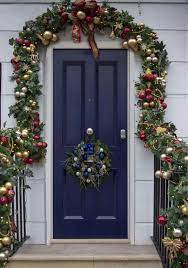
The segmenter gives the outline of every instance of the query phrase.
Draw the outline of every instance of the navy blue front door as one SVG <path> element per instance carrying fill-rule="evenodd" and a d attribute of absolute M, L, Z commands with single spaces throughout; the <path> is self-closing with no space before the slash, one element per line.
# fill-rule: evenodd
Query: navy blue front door
<path fill-rule="evenodd" d="M 53 118 L 54 126 L 54 133 L 53 142 L 54 150 L 53 154 L 54 160 L 53 185 L 53 206 L 54 210 L 53 221 L 54 238 L 58 239 L 63 238 L 127 238 L 127 143 L 126 139 L 121 139 L 120 134 L 122 129 L 127 130 L 127 50 L 100 50 L 100 60 L 94 59 L 90 50 L 65 50 L 55 49 L 53 57 L 54 65 L 53 77 L 54 107 L 54 114 Z M 111 174 L 102 185 L 99 190 L 94 189 L 80 190 L 79 184 L 76 179 L 66 174 L 63 164 L 66 158 L 66 154 L 70 151 L 84 138 L 87 128 L 93 128 L 96 137 L 100 139 L 109 146 L 112 153 L 112 170 Z"/>

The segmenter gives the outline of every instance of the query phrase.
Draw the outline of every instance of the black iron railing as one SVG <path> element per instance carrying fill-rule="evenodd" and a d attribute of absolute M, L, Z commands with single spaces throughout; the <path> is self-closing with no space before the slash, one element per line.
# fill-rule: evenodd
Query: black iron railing
<path fill-rule="evenodd" d="M 169 181 L 167 180 L 156 178 L 154 174 L 154 214 L 153 235 L 153 242 L 157 250 L 162 262 L 164 268 L 169 268 L 169 262 L 166 250 L 163 245 L 162 240 L 164 237 L 166 233 L 166 227 L 161 225 L 157 224 L 157 219 L 160 214 L 161 210 L 168 208 L 170 205 L 169 197 L 168 193 L 169 185 Z M 160 170 L 161 168 L 161 163 L 159 159 L 155 157 L 154 162 L 154 171 Z"/>
<path fill-rule="evenodd" d="M 12 204 L 12 220 L 13 224 L 12 229 L 14 233 L 14 238 L 15 240 L 13 245 L 11 245 L 10 251 L 12 256 L 17 250 L 18 250 L 27 239 L 28 238 L 26 234 L 26 196 L 25 194 L 26 190 L 25 179 L 23 174 L 23 177 L 18 177 L 15 184 L 14 189 L 15 192 L 14 201 Z"/>

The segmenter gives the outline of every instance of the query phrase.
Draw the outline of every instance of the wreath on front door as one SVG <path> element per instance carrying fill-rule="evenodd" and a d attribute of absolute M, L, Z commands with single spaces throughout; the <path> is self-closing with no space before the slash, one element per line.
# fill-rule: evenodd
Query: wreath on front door
<path fill-rule="evenodd" d="M 111 168 L 111 164 L 110 151 L 107 145 L 96 139 L 91 128 L 87 128 L 87 134 L 86 138 L 77 145 L 71 153 L 68 153 L 68 157 L 65 163 L 65 168 L 68 174 L 76 178 L 79 182 L 81 188 L 87 188 L 88 186 L 98 188 L 103 182 L 105 178 L 109 175 Z"/>
<path fill-rule="evenodd" d="M 11 218 L 11 204 L 13 198 L 9 198 L 10 194 L 9 190 L 13 189 L 13 178 L 20 175 L 27 165 L 40 160 L 45 156 L 47 145 L 42 136 L 44 124 L 40 121 L 38 97 L 41 93 L 41 86 L 39 80 L 39 63 L 38 50 L 41 43 L 46 46 L 58 40 L 58 32 L 65 30 L 67 25 L 72 25 L 72 38 L 74 42 L 80 42 L 82 34 L 86 36 L 94 56 L 98 58 L 100 54 L 95 38 L 95 33 L 107 34 L 111 39 L 119 39 L 122 48 L 131 49 L 141 56 L 143 73 L 139 75 L 139 80 L 136 84 L 136 93 L 139 99 L 138 106 L 141 110 L 137 134 L 140 139 L 144 142 L 144 146 L 161 158 L 162 166 L 156 173 L 156 177 L 163 179 L 168 179 L 173 182 L 170 191 L 170 199 L 174 206 L 159 216 L 158 223 L 167 226 L 167 236 L 163 241 L 168 250 L 173 266 L 177 267 L 182 264 L 188 262 L 188 257 L 187 253 L 188 247 L 187 237 L 188 229 L 187 221 L 188 217 L 187 186 L 188 177 L 186 173 L 188 169 L 188 148 L 185 142 L 177 137 L 175 133 L 175 126 L 171 123 L 165 122 L 164 117 L 167 106 L 165 101 L 166 71 L 168 65 L 167 52 L 163 43 L 158 41 L 157 34 L 143 23 L 135 23 L 127 11 L 118 11 L 107 3 L 100 5 L 94 0 L 77 0 L 73 3 L 69 0 L 65 0 L 59 3 L 54 4 L 52 8 L 39 16 L 33 22 L 28 20 L 17 38 L 11 38 L 10 43 L 14 49 L 14 56 L 11 61 L 14 69 L 12 79 L 16 81 L 15 93 L 16 103 L 10 107 L 10 114 L 16 118 L 17 122 L 16 128 L 4 128 L 0 130 L 0 163 L 1 167 L 0 180 L 0 212 L 1 218 L 0 229 L 4 231 L 0 233 L 0 266 L 4 266 L 10 253 L 9 251 L 11 243 L 14 243 L 14 237 L 13 222 Z M 182 171 L 178 177 L 173 175 L 178 171 Z M 11 191 L 12 197 L 15 192 Z"/>

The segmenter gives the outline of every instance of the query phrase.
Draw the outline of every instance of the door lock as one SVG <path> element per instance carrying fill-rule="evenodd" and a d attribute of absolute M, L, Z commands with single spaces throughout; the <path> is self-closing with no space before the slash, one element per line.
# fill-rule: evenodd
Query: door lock
<path fill-rule="evenodd" d="M 122 140 L 126 139 L 126 130 L 125 129 L 121 129 L 120 132 L 120 136 Z"/>

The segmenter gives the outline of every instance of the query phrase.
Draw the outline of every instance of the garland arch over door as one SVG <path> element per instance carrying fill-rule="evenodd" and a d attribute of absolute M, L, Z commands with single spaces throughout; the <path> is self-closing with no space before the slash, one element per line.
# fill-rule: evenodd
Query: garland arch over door
<path fill-rule="evenodd" d="M 35 21 L 27 22 L 20 33 L 18 38 L 10 40 L 10 44 L 14 46 L 14 56 L 11 61 L 14 69 L 12 79 L 16 81 L 15 93 L 16 103 L 10 107 L 10 112 L 17 120 L 17 127 L 10 129 L 1 129 L 1 151 L 0 158 L 3 174 L 1 181 L 0 212 L 1 210 L 3 232 L 0 236 L 1 240 L 1 259 L 5 262 L 8 255 L 7 248 L 13 241 L 14 236 L 10 214 L 10 205 L 13 200 L 14 193 L 12 189 L 13 185 L 12 178 L 19 176 L 21 170 L 25 170 L 26 174 L 30 174 L 24 167 L 42 159 L 45 155 L 47 145 L 41 135 L 43 128 L 38 111 L 38 97 L 41 93 L 41 87 L 38 77 L 39 66 L 38 47 L 40 42 L 45 46 L 57 41 L 58 37 L 57 33 L 64 30 L 68 24 L 72 26 L 72 40 L 80 43 L 82 34 L 86 35 L 95 58 L 100 56 L 94 36 L 95 31 L 107 34 L 113 39 L 118 38 L 124 49 L 130 48 L 141 56 L 143 71 L 136 84 L 136 91 L 139 99 L 138 104 L 141 110 L 140 119 L 138 123 L 138 137 L 144 142 L 144 146 L 162 159 L 162 169 L 156 172 L 157 177 L 173 181 L 172 196 L 174 207 L 162 213 L 163 221 L 159 218 L 159 223 L 167 225 L 168 229 L 168 237 L 164 239 L 164 245 L 170 249 L 171 257 L 175 257 L 175 261 L 182 263 L 188 260 L 182 249 L 186 246 L 186 236 L 187 228 L 185 223 L 188 213 L 187 195 L 182 188 L 187 185 L 188 153 L 186 143 L 176 137 L 174 124 L 163 121 L 167 106 L 165 102 L 166 70 L 168 63 L 167 54 L 163 42 L 159 42 L 156 33 L 142 23 L 138 24 L 133 21 L 133 17 L 125 11 L 119 11 L 107 4 L 100 5 L 94 0 L 76 0 L 73 4 L 68 0 L 54 5 L 43 14 L 37 17 Z M 182 176 L 176 179 L 175 171 L 182 169 Z M 177 194 L 180 188 L 181 195 Z M 181 229 L 177 233 L 177 228 Z"/>

